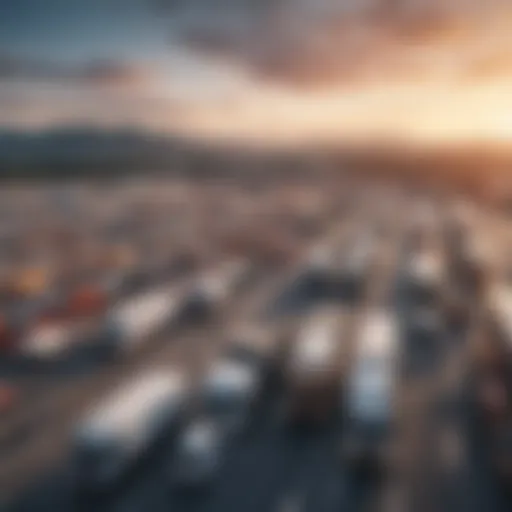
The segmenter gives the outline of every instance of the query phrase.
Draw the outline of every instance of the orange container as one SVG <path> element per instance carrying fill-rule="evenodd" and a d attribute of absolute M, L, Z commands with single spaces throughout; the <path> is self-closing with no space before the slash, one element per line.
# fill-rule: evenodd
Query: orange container
<path fill-rule="evenodd" d="M 49 286 L 50 278 L 49 272 L 47 269 L 40 267 L 32 267 L 30 268 L 26 268 L 20 271 L 15 277 L 13 284 L 14 291 L 23 296 L 33 296 L 38 294 L 45 290 Z"/>

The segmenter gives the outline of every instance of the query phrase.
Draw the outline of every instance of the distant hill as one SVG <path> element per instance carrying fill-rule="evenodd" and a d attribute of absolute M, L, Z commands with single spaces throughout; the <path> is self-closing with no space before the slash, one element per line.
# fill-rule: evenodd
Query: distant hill
<path fill-rule="evenodd" d="M 428 187 L 441 191 L 449 189 L 463 190 L 474 195 L 498 197 L 500 201 L 512 202 L 512 150 L 506 145 L 475 143 L 449 147 L 409 147 L 405 144 L 387 142 L 371 143 L 355 147 L 341 144 L 319 147 L 304 147 L 293 149 L 267 149 L 233 143 L 211 143 L 171 135 L 167 136 L 132 130 L 109 131 L 85 127 L 67 127 L 39 132 L 0 130 L 0 179 L 51 179 L 96 178 L 107 179 L 128 173 L 164 172 L 170 175 L 204 178 L 219 177 L 231 179 L 254 178 L 270 183 L 281 178 L 300 177 L 313 178 L 323 172 L 340 174 L 349 173 L 408 182 L 411 186 Z"/>
<path fill-rule="evenodd" d="M 7 130 L 0 130 L 0 175 L 4 177 L 21 174 L 67 175 L 78 172 L 99 173 L 107 171 L 118 171 L 140 168 L 141 166 L 170 164 L 178 151 L 178 146 L 185 148 L 184 142 L 165 137 L 129 130 L 112 132 L 80 127 L 68 127 L 40 132 L 27 132 Z"/>
<path fill-rule="evenodd" d="M 14 131 L 0 128 L 0 179 L 25 177 L 62 179 L 82 176 L 106 178 L 129 172 L 164 171 L 168 173 L 192 175 L 197 176 L 255 174 L 299 174 L 312 168 L 302 161 L 303 150 L 270 150 L 252 147 L 238 143 L 220 143 L 169 135 L 154 134 L 133 129 L 111 131 L 85 127 L 64 127 L 37 132 Z"/>

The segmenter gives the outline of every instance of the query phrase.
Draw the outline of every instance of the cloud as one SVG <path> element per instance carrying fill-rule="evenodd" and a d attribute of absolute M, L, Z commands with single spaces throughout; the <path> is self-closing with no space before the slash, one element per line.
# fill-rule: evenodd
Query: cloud
<path fill-rule="evenodd" d="M 82 63 L 66 64 L 4 53 L 0 55 L 0 124 L 9 125 L 34 126 L 64 123 L 105 124 L 153 126 L 159 123 L 165 126 L 175 113 L 176 108 L 168 98 L 160 94 L 160 77 L 158 69 L 136 62 L 127 62 L 115 60 L 93 60 Z"/>
<path fill-rule="evenodd" d="M 20 56 L 16 56 L 8 54 L 0 54 L 0 80 L 22 80 L 26 79 L 35 80 L 53 80 L 61 78 L 67 74 L 64 69 L 52 63 L 46 62 L 40 62 L 34 59 Z"/>
<path fill-rule="evenodd" d="M 112 86 L 116 87 L 127 86 L 141 86 L 150 82 L 154 77 L 154 71 L 137 64 L 128 64 L 120 62 L 104 60 L 92 62 L 85 66 L 77 72 L 77 79 L 88 84 L 98 86 Z"/>
<path fill-rule="evenodd" d="M 112 60 L 96 60 L 76 65 L 67 65 L 55 62 L 45 61 L 23 56 L 6 54 L 0 54 L 0 81 L 18 81 L 32 83 L 42 82 L 59 83 L 71 85 L 80 85 L 96 87 L 111 87 L 115 88 L 126 87 L 137 87 L 146 85 L 155 78 L 155 71 L 137 63 L 131 63 Z"/>
<path fill-rule="evenodd" d="M 116 89 L 90 88 L 77 87 L 73 88 L 41 87 L 34 85 L 20 87 L 13 83 L 0 88 L 0 126 L 39 127 L 54 125 L 69 125 L 80 124 L 96 126 L 138 126 L 142 128 L 161 129 L 168 129 L 171 120 L 179 116 L 184 116 L 187 112 L 176 103 L 168 99 L 142 94 L 119 94 Z"/>
<path fill-rule="evenodd" d="M 155 0 L 163 10 L 167 10 L 174 44 L 180 44 L 207 57 L 228 60 L 265 79 L 283 82 L 289 85 L 315 87 L 353 80 L 372 79 L 394 73 L 416 76 L 425 61 L 411 59 L 410 47 L 434 45 L 451 38 L 470 37 L 473 29 L 487 14 L 503 8 L 504 0 L 363 0 Z"/>

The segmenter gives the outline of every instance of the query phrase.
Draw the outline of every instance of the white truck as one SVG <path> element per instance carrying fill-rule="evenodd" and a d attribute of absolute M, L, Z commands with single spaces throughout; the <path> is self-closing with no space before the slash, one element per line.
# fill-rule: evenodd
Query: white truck
<path fill-rule="evenodd" d="M 250 416 L 253 405 L 259 393 L 261 381 L 257 369 L 245 363 L 221 358 L 211 366 L 202 383 L 201 398 L 204 412 L 221 426 L 221 430 L 227 435 L 236 435 L 242 432 Z"/>
<path fill-rule="evenodd" d="M 106 341 L 112 344 L 114 350 L 124 353 L 132 350 L 152 336 L 156 334 L 172 321 L 177 315 L 182 301 L 182 296 L 178 291 L 172 288 L 161 288 L 145 292 L 129 298 L 114 305 L 107 314 L 107 326 Z"/>
<path fill-rule="evenodd" d="M 184 375 L 177 370 L 157 370 L 149 369 L 122 385 L 98 403 L 93 405 L 78 424 L 74 435 L 73 456 L 72 463 L 76 489 L 80 491 L 104 491 L 120 480 L 163 436 L 171 435 L 173 428 L 179 420 L 188 396 L 188 383 Z"/>
<path fill-rule="evenodd" d="M 342 407 L 344 415 L 344 426 L 342 450 L 343 458 L 355 468 L 378 469 L 385 461 L 393 426 L 394 407 L 393 406 L 395 387 L 397 376 L 400 345 L 397 321 L 393 312 L 381 309 L 366 312 L 361 321 L 353 363 L 347 384 Z"/>

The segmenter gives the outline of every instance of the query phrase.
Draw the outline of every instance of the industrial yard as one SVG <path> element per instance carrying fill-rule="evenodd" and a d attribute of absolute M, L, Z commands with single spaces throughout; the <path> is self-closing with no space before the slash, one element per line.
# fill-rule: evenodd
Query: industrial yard
<path fill-rule="evenodd" d="M 264 181 L 162 177 L 116 179 L 111 183 L 36 184 L 5 187 L 1 197 L 0 440 L 0 496 L 7 511 L 276 511 L 505 511 L 511 506 L 507 492 L 512 476 L 510 361 L 510 220 L 462 195 L 412 191 L 407 185 L 341 175 Z"/>

